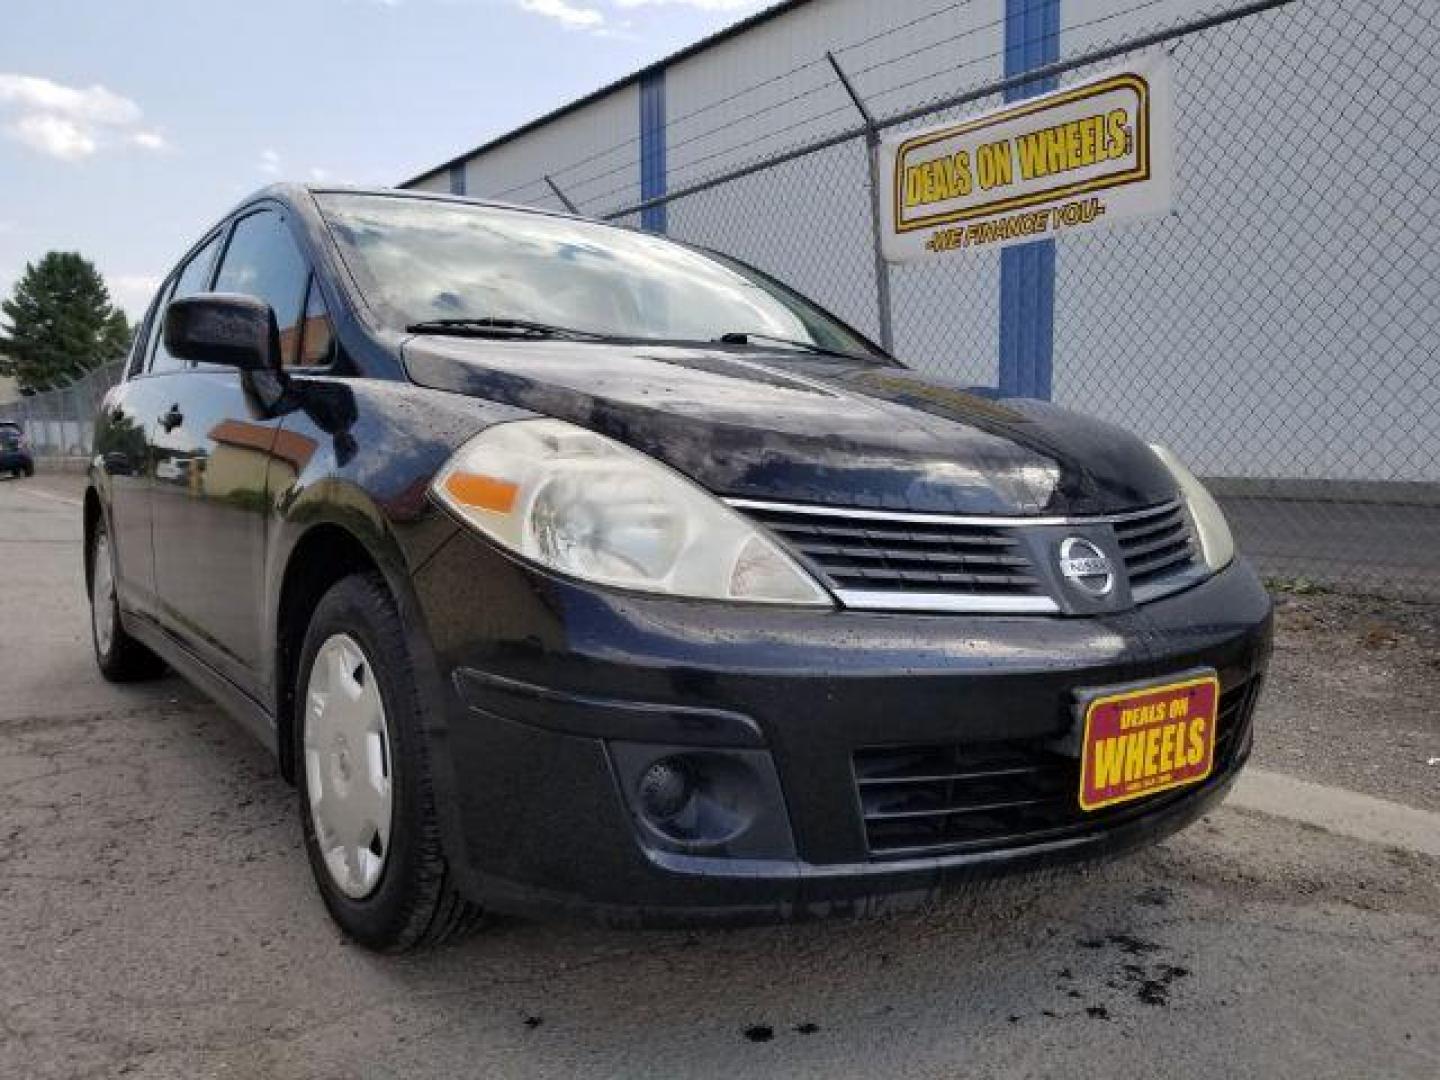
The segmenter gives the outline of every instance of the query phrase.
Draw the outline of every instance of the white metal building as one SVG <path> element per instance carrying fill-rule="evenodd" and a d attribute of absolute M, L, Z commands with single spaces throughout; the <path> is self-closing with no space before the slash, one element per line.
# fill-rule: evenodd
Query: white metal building
<path fill-rule="evenodd" d="M 1176 57 L 1177 200 L 1170 217 L 1042 245 L 890 269 L 896 351 L 904 360 L 964 382 L 1055 399 L 1164 440 L 1212 477 L 1440 482 L 1440 303 L 1440 199 L 1430 177 L 1440 162 L 1433 118 L 1440 114 L 1440 19 L 1409 0 L 1299 1 L 1166 44 Z M 1204 0 L 788 0 L 631 76 L 413 178 L 407 186 L 563 209 L 567 199 L 587 215 L 604 216 L 856 125 L 860 118 L 825 55 L 831 51 L 875 116 L 880 118 L 1059 59 L 1066 60 L 1215 10 Z M 786 279 L 871 333 L 877 325 L 864 145 L 858 140 L 621 219 L 734 253 Z M 999 102 L 993 95 L 964 108 L 974 112 Z"/>

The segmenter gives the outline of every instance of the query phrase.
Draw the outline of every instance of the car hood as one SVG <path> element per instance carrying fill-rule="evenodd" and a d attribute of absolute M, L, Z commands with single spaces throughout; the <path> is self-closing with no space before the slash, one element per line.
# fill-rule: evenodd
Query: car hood
<path fill-rule="evenodd" d="M 991 398 L 901 367 L 797 353 L 740 348 L 422 337 L 403 346 L 408 375 L 420 385 L 504 403 L 572 422 L 616 439 L 667 464 L 718 495 L 758 499 L 922 512 L 1031 515 L 1108 513 L 1149 505 L 1175 497 L 1175 481 L 1143 442 L 1118 428 L 1036 400 Z"/>

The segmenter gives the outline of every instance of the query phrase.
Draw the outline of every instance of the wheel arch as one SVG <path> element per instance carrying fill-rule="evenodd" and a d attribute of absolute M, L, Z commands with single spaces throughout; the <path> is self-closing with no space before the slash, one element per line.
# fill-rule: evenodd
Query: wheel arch
<path fill-rule="evenodd" d="M 314 524 L 298 538 L 287 558 L 275 608 L 274 660 L 277 746 L 280 770 L 287 781 L 295 781 L 294 711 L 297 670 L 310 615 L 321 598 L 334 584 L 354 574 L 379 573 L 394 596 L 396 590 L 392 575 L 385 572 L 384 561 L 350 527 L 332 520 Z"/>
<path fill-rule="evenodd" d="M 88 598 L 93 586 L 93 562 L 92 555 L 96 534 L 97 526 L 101 519 L 103 512 L 100 496 L 96 488 L 91 485 L 86 488 L 83 498 L 83 542 L 82 553 L 85 590 Z"/>

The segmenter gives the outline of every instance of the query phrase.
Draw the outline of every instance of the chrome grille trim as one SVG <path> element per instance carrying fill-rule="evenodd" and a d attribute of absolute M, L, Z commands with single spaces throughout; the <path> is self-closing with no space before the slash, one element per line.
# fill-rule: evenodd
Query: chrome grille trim
<path fill-rule="evenodd" d="M 1022 596 L 981 594 L 911 593 L 876 590 L 857 590 L 840 589 L 832 591 L 845 607 L 858 610 L 959 613 L 1024 614 L 1056 614 L 1060 610 L 1058 604 L 1048 596 Z"/>
<path fill-rule="evenodd" d="M 1132 588 L 1132 598 L 1137 605 L 1144 604 L 1170 595 L 1200 583 L 1211 575 L 1211 571 L 1201 562 L 1193 566 L 1177 573 Z"/>
<path fill-rule="evenodd" d="M 735 509 L 801 514 L 805 515 L 922 524 L 1004 528 L 1046 526 L 1114 524 L 1176 510 L 1182 506 L 1179 499 L 1140 510 L 1106 515 L 1082 516 L 1007 516 L 967 515 L 836 507 L 814 504 L 801 504 L 726 497 L 723 502 Z"/>

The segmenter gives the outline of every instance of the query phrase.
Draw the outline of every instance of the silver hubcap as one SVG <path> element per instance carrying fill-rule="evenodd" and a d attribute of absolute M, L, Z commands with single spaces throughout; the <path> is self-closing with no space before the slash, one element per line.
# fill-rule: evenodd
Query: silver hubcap
<path fill-rule="evenodd" d="M 102 655 L 109 655 L 113 642 L 116 601 L 111 556 L 108 538 L 103 532 L 97 539 L 94 550 L 94 564 L 92 570 L 92 619 L 97 647 Z"/>
<path fill-rule="evenodd" d="M 392 810 L 391 756 L 385 712 L 372 667 L 356 640 L 345 634 L 335 634 L 327 639 L 316 654 L 307 684 L 304 750 L 310 813 L 316 839 L 332 880 L 348 897 L 360 899 L 375 890 L 387 859 Z"/>

